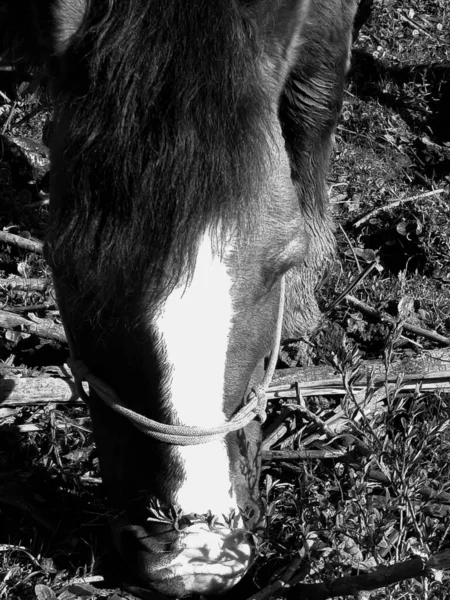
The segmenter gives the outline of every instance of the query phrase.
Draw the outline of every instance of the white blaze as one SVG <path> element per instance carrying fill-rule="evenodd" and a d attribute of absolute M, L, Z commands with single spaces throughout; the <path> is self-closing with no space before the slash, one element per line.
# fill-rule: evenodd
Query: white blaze
<path fill-rule="evenodd" d="M 193 277 L 188 287 L 182 285 L 173 291 L 164 304 L 155 324 L 166 351 L 171 374 L 170 381 L 170 403 L 175 414 L 183 425 L 212 427 L 224 424 L 225 418 L 222 408 L 224 393 L 225 363 L 233 312 L 231 293 L 232 281 L 225 264 L 213 251 L 211 237 L 205 234 L 200 244 Z M 184 512 L 203 514 L 209 511 L 217 515 L 228 515 L 231 509 L 236 509 L 236 501 L 232 494 L 226 445 L 222 440 L 194 446 L 178 447 L 186 476 L 177 495 L 177 502 Z M 201 377 L 197 376 L 201 364 Z"/>

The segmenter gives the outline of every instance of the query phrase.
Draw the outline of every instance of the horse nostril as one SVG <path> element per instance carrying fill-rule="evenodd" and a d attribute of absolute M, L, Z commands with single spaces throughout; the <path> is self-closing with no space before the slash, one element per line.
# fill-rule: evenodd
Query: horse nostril
<path fill-rule="evenodd" d="M 193 594 L 219 594 L 229 589 L 241 580 L 254 560 L 255 548 L 252 534 L 239 530 L 233 531 L 226 527 L 219 526 L 212 529 L 205 523 L 196 523 L 180 531 L 173 531 L 156 534 L 150 534 L 146 527 L 134 526 L 122 527 L 115 538 L 121 555 L 139 578 L 150 588 L 171 597 L 183 597 Z"/>

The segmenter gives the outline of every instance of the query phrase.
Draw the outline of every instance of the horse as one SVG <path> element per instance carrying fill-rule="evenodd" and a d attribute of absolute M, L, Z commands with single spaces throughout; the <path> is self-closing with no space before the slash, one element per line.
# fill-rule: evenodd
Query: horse
<path fill-rule="evenodd" d="M 116 549 L 142 586 L 170 597 L 220 594 L 232 588 L 250 570 L 265 523 L 259 491 L 261 425 L 264 418 L 264 360 L 275 348 L 278 329 L 284 338 L 303 337 L 315 329 L 321 314 L 313 293 L 334 250 L 333 231 L 328 205 L 326 178 L 349 60 L 356 0 L 49 0 L 26 17 L 17 0 L 6 0 L 17 24 L 33 23 L 29 28 L 47 59 L 54 114 L 51 136 L 51 212 L 46 248 L 80 393 L 88 400 L 103 481 L 111 508 L 111 532 Z"/>

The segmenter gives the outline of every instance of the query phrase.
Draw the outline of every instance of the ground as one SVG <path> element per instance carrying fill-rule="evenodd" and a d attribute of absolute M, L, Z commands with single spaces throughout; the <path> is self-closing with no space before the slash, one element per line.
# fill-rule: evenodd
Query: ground
<path fill-rule="evenodd" d="M 307 354 L 311 364 L 332 364 L 345 382 L 346 398 L 326 393 L 306 398 L 303 412 L 297 416 L 296 431 L 314 425 L 319 430 L 340 401 L 345 415 L 355 424 L 343 436 L 328 432 L 300 458 L 277 460 L 268 453 L 261 483 L 268 521 L 267 531 L 253 575 L 257 586 L 268 586 L 287 564 L 299 559 L 304 582 L 326 582 L 418 556 L 426 558 L 450 547 L 450 469 L 448 465 L 450 398 L 442 392 L 417 388 L 408 394 L 400 394 L 400 383 L 387 386 L 378 413 L 358 421 L 353 402 L 357 397 L 352 377 L 362 359 L 379 359 L 390 365 L 399 360 L 412 360 L 429 350 L 446 347 L 445 339 L 415 334 L 407 324 L 450 338 L 450 250 L 449 209 L 450 171 L 450 6 L 446 0 L 375 0 L 373 15 L 356 40 L 329 182 L 332 208 L 336 224 L 337 256 L 319 290 L 321 306 L 326 317 Z M 106 513 L 87 411 L 81 405 L 28 405 L 24 407 L 0 407 L 0 598 L 72 600 L 116 595 L 113 558 L 107 555 Z M 50 116 L 48 100 L 23 84 L 20 76 L 2 70 L 0 82 L 0 231 L 18 235 L 24 242 L 44 239 L 48 207 L 47 154 L 41 135 Z M 44 318 L 60 324 L 43 255 L 0 241 L 0 328 L 0 358 L 3 372 L 40 377 L 57 373 L 48 367 L 63 364 L 67 354 L 65 344 L 29 333 L 25 326 L 5 326 L 5 313 L 25 316 L 38 326 Z M 412 579 L 370 594 L 372 599 L 447 599 L 450 584 L 435 571 L 433 577 Z M 304 356 L 298 343 L 284 346 L 279 367 L 296 367 Z M 101 591 L 76 578 L 100 573 L 105 576 L 108 588 Z M 391 318 L 378 319 L 347 298 L 351 296 Z M 289 402 L 271 402 L 268 427 Z M 327 448 L 339 453 L 340 458 L 326 457 Z M 22 284 L 11 284 L 11 275 L 20 278 Z M 286 449 L 301 450 L 296 442 Z"/>

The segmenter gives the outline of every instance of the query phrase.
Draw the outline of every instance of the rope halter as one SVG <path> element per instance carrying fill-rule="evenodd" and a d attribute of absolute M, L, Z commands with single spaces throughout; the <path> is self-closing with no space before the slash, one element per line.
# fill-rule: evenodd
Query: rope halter
<path fill-rule="evenodd" d="M 82 399 L 89 403 L 90 398 L 83 388 L 82 382 L 87 382 L 103 402 L 114 411 L 128 419 L 135 427 L 145 434 L 159 441 L 169 444 L 183 446 L 203 444 L 217 440 L 229 433 L 243 428 L 255 419 L 259 419 L 262 424 L 266 419 L 267 391 L 274 373 L 280 344 L 284 310 L 285 294 L 285 281 L 283 276 L 281 280 L 280 299 L 274 343 L 269 363 L 262 384 L 254 386 L 248 395 L 245 405 L 227 421 L 216 427 L 207 428 L 192 426 L 163 424 L 134 411 L 125 405 L 110 386 L 101 379 L 90 372 L 88 368 L 82 360 L 75 358 L 73 337 L 66 327 L 66 332 L 71 357 L 68 362 L 74 377 L 77 391 Z"/>

